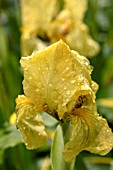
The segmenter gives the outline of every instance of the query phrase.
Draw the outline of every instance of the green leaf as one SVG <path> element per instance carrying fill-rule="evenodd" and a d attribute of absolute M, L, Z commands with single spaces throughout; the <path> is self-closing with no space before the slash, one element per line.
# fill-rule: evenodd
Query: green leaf
<path fill-rule="evenodd" d="M 0 26 L 0 64 L 5 64 L 7 61 L 8 48 L 7 43 L 7 37 L 5 32 L 3 28 L 3 27 Z"/>
<path fill-rule="evenodd" d="M 86 165 L 84 161 L 84 157 L 88 154 L 86 152 L 82 152 L 77 156 L 75 165 L 76 169 L 77 170 L 88 170 L 86 167 Z"/>
<path fill-rule="evenodd" d="M 21 135 L 19 131 L 17 130 L 15 125 L 11 126 L 7 126 L 5 129 L 4 131 L 4 129 L 0 130 L 0 152 L 10 147 L 13 147 L 19 144 L 19 143 L 23 143 L 23 140 Z"/>
<path fill-rule="evenodd" d="M 45 126 L 52 127 L 56 125 L 57 125 L 58 121 L 56 119 L 45 112 L 42 112 L 41 115 L 44 121 L 45 125 Z"/>
<path fill-rule="evenodd" d="M 4 163 L 3 162 L 3 159 L 4 153 L 1 149 L 0 152 L 0 164 Z"/>
<path fill-rule="evenodd" d="M 97 104 L 101 106 L 109 108 L 113 108 L 113 98 L 101 98 L 97 100 Z"/>
<path fill-rule="evenodd" d="M 102 73 L 102 81 L 103 85 L 107 85 L 106 86 L 112 82 L 113 74 L 113 68 L 112 70 L 113 66 L 113 55 L 112 55 L 108 58 L 107 59 L 105 62 L 105 65 L 103 70 Z"/>
<path fill-rule="evenodd" d="M 72 169 L 71 164 L 72 163 L 66 163 L 64 160 L 62 152 L 63 151 L 64 145 L 63 134 L 62 129 L 60 125 L 58 125 L 56 130 L 52 146 L 51 151 L 52 168 L 52 170 L 70 170 Z"/>
<path fill-rule="evenodd" d="M 112 170 L 112 158 L 104 157 L 91 157 L 83 159 L 85 160 L 85 165 L 86 163 L 87 170 L 93 170 L 91 169 L 97 170 L 101 170 L 99 169 L 106 170 Z"/>

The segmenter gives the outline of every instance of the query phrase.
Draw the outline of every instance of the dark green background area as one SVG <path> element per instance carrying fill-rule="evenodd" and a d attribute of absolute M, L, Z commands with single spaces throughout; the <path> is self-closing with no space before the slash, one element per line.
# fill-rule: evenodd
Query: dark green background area
<path fill-rule="evenodd" d="M 40 170 L 42 164 L 45 157 L 50 155 L 51 140 L 43 147 L 37 150 L 33 151 L 28 151 L 22 143 L 23 142 L 19 132 L 17 131 L 15 126 L 9 125 L 9 121 L 10 115 L 14 112 L 15 108 L 15 99 L 18 94 L 22 94 L 22 81 L 23 77 L 19 62 L 21 55 L 20 40 L 21 32 L 20 34 L 21 23 L 21 19 L 20 4 L 19 0 L 0 0 L 0 170 Z M 92 75 L 93 80 L 99 84 L 99 89 L 97 93 L 97 99 L 104 98 L 113 97 L 113 0 L 88 0 L 88 9 L 85 16 L 84 21 L 89 27 L 91 36 L 100 44 L 100 53 L 96 56 L 90 59 L 91 64 L 94 69 Z M 107 155 L 103 157 L 89 153 L 84 151 L 78 155 L 75 165 L 75 170 L 113 170 L 113 165 L 112 161 L 113 155 L 113 150 Z M 103 107 L 98 106 L 98 110 L 99 114 L 106 118 L 111 128 L 113 129 L 113 108 L 110 109 Z"/>

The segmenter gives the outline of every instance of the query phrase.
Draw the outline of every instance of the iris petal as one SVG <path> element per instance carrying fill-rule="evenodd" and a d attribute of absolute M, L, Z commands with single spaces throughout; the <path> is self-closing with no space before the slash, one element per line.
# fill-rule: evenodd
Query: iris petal
<path fill-rule="evenodd" d="M 65 112 L 68 112 L 67 107 L 67 103 L 71 101 L 74 98 L 75 101 L 79 94 L 80 95 L 81 91 L 85 92 L 86 95 L 87 91 L 93 92 L 91 90 L 90 84 L 91 84 L 90 68 L 88 60 L 84 60 L 84 57 L 82 57 L 76 52 L 71 51 L 67 45 L 61 40 L 49 47 L 41 51 L 35 52 L 29 57 L 24 57 L 21 59 L 21 63 L 24 73 L 24 77 L 23 86 L 25 95 L 30 98 L 30 99 L 35 105 L 36 109 L 38 112 L 45 111 L 44 109 L 45 104 L 48 107 L 51 112 L 52 115 L 55 116 L 55 112 L 57 112 L 60 119 L 62 119 L 64 115 Z"/>
<path fill-rule="evenodd" d="M 66 143 L 65 146 L 63 153 L 64 157 L 65 160 L 69 162 L 76 158 L 76 157 L 81 151 L 86 150 L 97 154 L 104 155 L 106 154 L 112 149 L 113 145 L 113 134 L 111 130 L 108 125 L 106 120 L 100 116 L 93 110 L 91 110 L 83 108 L 79 108 L 74 110 L 74 114 L 71 115 L 70 118 L 72 125 L 72 136 L 69 142 Z"/>
<path fill-rule="evenodd" d="M 27 149 L 34 149 L 39 147 L 45 144 L 45 143 L 47 139 L 47 132 L 46 134 L 44 123 L 40 114 L 41 113 L 38 113 L 34 110 L 33 105 L 30 101 L 30 100 L 26 98 L 26 97 L 22 95 L 23 96 L 18 96 L 17 100 L 16 98 L 17 107 L 16 105 L 17 121 L 17 126 L 21 132 L 25 142 Z"/>

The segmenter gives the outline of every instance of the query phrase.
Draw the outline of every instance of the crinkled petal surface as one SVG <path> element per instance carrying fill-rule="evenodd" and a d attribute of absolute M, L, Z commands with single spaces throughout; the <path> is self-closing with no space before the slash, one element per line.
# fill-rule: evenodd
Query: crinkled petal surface
<path fill-rule="evenodd" d="M 91 100 L 95 100 L 94 93 L 91 89 L 91 71 L 88 60 L 83 57 L 79 56 L 79 54 L 75 52 L 70 50 L 68 46 L 61 40 L 60 41 L 41 51 L 35 52 L 29 57 L 24 57 L 21 59 L 21 63 L 24 73 L 24 77 L 23 86 L 25 95 L 35 104 L 35 107 L 38 112 L 44 111 L 44 109 L 48 106 L 53 116 L 54 116 L 56 112 L 57 112 L 60 119 L 62 119 L 64 115 L 65 112 L 68 112 L 67 103 L 71 102 L 71 105 L 74 107 L 76 99 L 82 94 L 87 95 L 88 93 L 91 97 L 92 95 Z"/>
<path fill-rule="evenodd" d="M 34 149 L 39 147 L 43 145 L 44 145 L 47 140 L 47 132 L 46 134 L 44 123 L 42 119 L 41 115 L 34 110 L 33 105 L 29 99 L 23 95 L 19 96 L 18 97 L 16 100 L 16 104 L 17 104 L 16 108 L 17 118 L 17 126 L 21 132 L 25 142 L 27 149 Z"/>
<path fill-rule="evenodd" d="M 69 142 L 66 143 L 65 146 L 63 153 L 65 161 L 71 161 L 76 158 L 76 157 L 81 151 L 86 150 L 87 150 L 93 153 L 98 154 L 104 155 L 106 154 L 112 149 L 113 145 L 113 134 L 108 126 L 107 121 L 96 113 L 94 110 L 91 110 L 83 108 L 77 108 L 79 109 L 75 109 L 73 114 L 70 117 L 70 118 L 72 125 L 72 136 Z"/>

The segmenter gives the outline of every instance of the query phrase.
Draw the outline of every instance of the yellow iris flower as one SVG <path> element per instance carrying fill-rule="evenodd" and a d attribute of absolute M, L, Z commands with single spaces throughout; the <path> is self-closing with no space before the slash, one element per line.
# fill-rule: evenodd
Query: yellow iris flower
<path fill-rule="evenodd" d="M 98 43 L 93 40 L 90 35 L 89 32 L 88 26 L 83 22 L 84 16 L 87 9 L 87 0 L 62 0 L 64 1 L 56 0 L 41 0 L 41 2 L 38 0 L 23 0 L 21 1 L 22 17 L 22 38 L 21 36 L 22 52 L 23 56 L 30 55 L 34 51 L 32 50 L 37 50 L 45 48 L 47 45 L 55 42 L 61 39 L 69 45 L 71 49 L 78 51 L 80 54 L 89 57 L 91 57 L 95 55 L 99 52 L 99 47 Z"/>
<path fill-rule="evenodd" d="M 90 66 L 88 59 L 80 55 L 76 52 L 72 50 L 61 40 L 42 50 L 35 52 L 30 56 L 26 57 L 22 57 L 20 62 L 23 69 L 24 77 L 23 83 L 24 95 L 19 95 L 16 101 L 17 125 L 22 133 L 27 149 L 34 149 L 44 145 L 47 139 L 47 135 L 42 117 L 41 116 L 41 112 L 46 112 L 60 121 L 70 123 L 71 125 L 72 133 L 69 141 L 65 145 L 63 153 L 65 161 L 70 161 L 76 158 L 77 155 L 83 150 L 87 150 L 93 153 L 104 155 L 108 153 L 112 149 L 113 145 L 113 134 L 107 123 L 105 119 L 98 115 L 95 100 L 95 96 L 98 86 L 91 78 L 92 69 Z"/>

